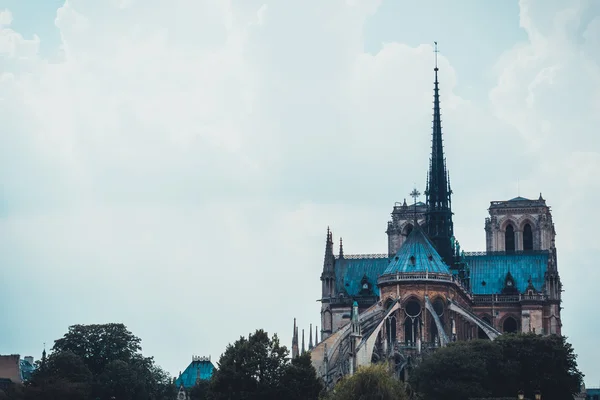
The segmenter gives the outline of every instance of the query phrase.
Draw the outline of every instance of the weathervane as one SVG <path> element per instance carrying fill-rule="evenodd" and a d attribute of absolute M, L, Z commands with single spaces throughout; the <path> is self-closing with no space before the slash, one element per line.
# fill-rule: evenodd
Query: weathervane
<path fill-rule="evenodd" d="M 439 70 L 438 69 L 438 53 L 439 53 L 437 41 L 435 42 L 434 43 L 435 47 L 434 45 L 435 61 L 435 71 Z"/>
<path fill-rule="evenodd" d="M 417 199 L 421 194 L 416 188 L 416 184 L 413 190 L 410 194 L 411 197 L 413 197 L 414 203 L 414 218 L 415 228 L 417 225 Z"/>

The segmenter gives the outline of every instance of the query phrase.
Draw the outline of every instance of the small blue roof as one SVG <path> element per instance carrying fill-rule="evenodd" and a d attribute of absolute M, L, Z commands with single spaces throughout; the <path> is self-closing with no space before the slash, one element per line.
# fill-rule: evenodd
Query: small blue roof
<path fill-rule="evenodd" d="M 426 272 L 440 274 L 450 274 L 450 270 L 425 234 L 421 228 L 417 226 L 410 234 L 384 272 L 384 274 L 409 273 L 417 273 Z"/>
<path fill-rule="evenodd" d="M 514 201 L 530 201 L 529 199 L 519 196 L 517 197 L 516 197 L 512 199 L 508 200 L 509 201 L 513 202 Z"/>
<path fill-rule="evenodd" d="M 176 379 L 175 384 L 178 389 L 182 384 L 185 389 L 190 389 L 194 387 L 198 378 L 202 380 L 209 380 L 213 373 L 214 367 L 211 361 L 206 359 L 198 360 L 194 359 L 180 376 Z"/>
<path fill-rule="evenodd" d="M 379 254 L 381 255 L 363 255 L 349 256 L 342 258 L 336 258 L 335 263 L 336 287 L 337 293 L 345 293 L 349 296 L 359 296 L 362 289 L 361 282 L 365 275 L 371 289 L 370 295 L 375 296 L 379 296 L 379 289 L 377 286 L 377 280 L 387 267 L 389 262 L 387 255 Z"/>
<path fill-rule="evenodd" d="M 496 254 L 492 253 L 483 255 L 466 255 L 465 260 L 470 267 L 471 289 L 474 294 L 500 294 L 504 288 L 506 277 L 509 271 L 515 282 L 515 287 L 522 293 L 526 292 L 530 279 L 535 289 L 539 292 L 543 291 L 545 282 L 545 275 L 547 268 L 549 252 L 531 252 L 533 253 L 513 254 Z"/>
<path fill-rule="evenodd" d="M 600 388 L 586 388 L 586 399 L 592 400 L 599 399 L 600 399 Z"/>
<path fill-rule="evenodd" d="M 35 369 L 35 366 L 25 359 L 21 359 L 20 362 L 20 368 L 22 380 L 26 381 L 30 379 Z"/>

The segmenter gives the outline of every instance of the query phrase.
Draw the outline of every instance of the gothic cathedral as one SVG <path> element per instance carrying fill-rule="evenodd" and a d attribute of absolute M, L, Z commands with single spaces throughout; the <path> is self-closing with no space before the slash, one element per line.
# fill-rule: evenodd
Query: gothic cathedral
<path fill-rule="evenodd" d="M 420 193 L 413 191 L 414 203 L 395 203 L 387 226 L 388 250 L 386 254 L 344 254 L 341 239 L 338 254 L 334 254 L 333 234 L 328 227 L 322 276 L 321 340 L 312 346 L 312 328 L 309 349 L 316 371 L 329 386 L 362 365 L 384 359 L 393 360 L 398 375 L 403 378 L 422 355 L 452 341 L 479 338 L 494 340 L 498 335 L 516 332 L 534 332 L 540 334 L 561 334 L 561 285 L 557 267 L 554 226 L 550 209 L 541 195 L 536 200 L 518 197 L 505 201 L 492 201 L 485 221 L 486 251 L 463 252 L 453 233 L 452 193 L 443 148 L 437 64 L 435 70 L 432 145 L 424 203 L 415 201 Z M 298 332 L 294 326 L 293 353 L 298 354 Z"/>

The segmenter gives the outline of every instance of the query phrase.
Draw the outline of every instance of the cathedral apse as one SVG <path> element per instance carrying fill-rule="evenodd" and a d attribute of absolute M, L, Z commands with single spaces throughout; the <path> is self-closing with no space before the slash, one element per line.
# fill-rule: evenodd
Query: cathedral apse
<path fill-rule="evenodd" d="M 327 227 L 321 283 L 322 290 L 320 339 L 309 347 L 313 365 L 329 387 L 347 374 L 352 374 L 359 366 L 387 359 L 394 363 L 398 376 L 405 379 L 411 368 L 426 354 L 453 341 L 479 339 L 493 340 L 499 335 L 517 332 L 532 332 L 543 334 L 561 334 L 561 284 L 558 272 L 554 225 L 550 208 L 541 194 L 535 199 L 520 197 L 490 202 L 484 228 L 486 251 L 464 251 L 454 234 L 451 185 L 444 155 L 437 62 L 434 71 L 434 102 L 431 153 L 423 202 L 418 201 L 420 194 L 415 188 L 411 194 L 412 201 L 395 202 L 387 226 L 387 251 L 380 254 L 345 254 L 341 238 L 338 251 L 334 250 L 333 232 Z M 294 356 L 298 354 L 298 334 L 294 327 Z"/>

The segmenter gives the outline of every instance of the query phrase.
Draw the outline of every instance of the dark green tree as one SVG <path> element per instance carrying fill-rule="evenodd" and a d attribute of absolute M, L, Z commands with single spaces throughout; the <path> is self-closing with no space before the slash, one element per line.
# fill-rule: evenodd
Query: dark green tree
<path fill-rule="evenodd" d="M 410 373 L 410 384 L 412 388 L 424 395 L 425 399 L 432 399 L 463 400 L 471 397 L 478 398 L 490 397 L 493 393 L 492 389 L 495 380 L 502 381 L 501 377 L 494 374 L 497 368 L 489 368 L 488 363 L 496 364 L 501 358 L 499 350 L 491 341 L 474 341 L 470 342 L 456 342 L 445 348 L 440 349 L 430 356 L 424 359 L 420 366 Z"/>
<path fill-rule="evenodd" d="M 53 353 L 45 359 L 43 364 L 38 364 L 38 367 L 24 391 L 23 398 L 28 399 L 40 399 L 57 400 L 61 399 L 70 400 L 83 400 L 88 399 L 91 395 L 91 386 L 93 383 L 93 376 L 81 358 L 70 351 Z"/>
<path fill-rule="evenodd" d="M 533 397 L 536 390 L 541 390 L 544 400 L 559 400 L 569 398 L 579 392 L 583 376 L 577 368 L 576 357 L 572 347 L 564 337 L 554 335 L 546 336 L 531 334 L 503 335 L 492 342 L 478 340 L 467 342 L 457 342 L 437 351 L 425 359 L 412 373 L 410 379 L 411 387 L 422 394 L 425 400 L 442 398 L 450 400 L 460 400 L 471 397 L 513 397 L 520 390 L 524 390 L 527 397 Z"/>
<path fill-rule="evenodd" d="M 495 389 L 506 391 L 502 394 L 506 396 L 520 390 L 524 390 L 526 397 L 533 398 L 536 390 L 540 390 L 543 394 L 543 400 L 557 400 L 571 398 L 580 391 L 583 375 L 578 369 L 576 359 L 577 357 L 571 344 L 567 342 L 566 337 L 556 335 L 544 336 L 531 334 L 499 336 L 493 343 L 499 347 L 502 358 L 502 362 L 499 366 L 505 382 Z"/>
<path fill-rule="evenodd" d="M 60 339 L 56 340 L 51 353 L 38 367 L 32 377 L 25 394 L 27 399 L 50 399 L 79 400 L 96 399 L 101 400 L 115 398 L 121 400 L 163 400 L 175 398 L 175 389 L 169 376 L 155 364 L 153 359 L 141 355 L 141 340 L 130 332 L 123 324 L 106 324 L 104 325 L 79 325 L 71 326 L 66 334 Z"/>
<path fill-rule="evenodd" d="M 190 396 L 191 400 L 208 400 L 209 398 L 209 389 L 210 381 L 206 380 L 199 380 L 196 384 L 191 390 L 190 392 Z"/>
<path fill-rule="evenodd" d="M 343 378 L 326 397 L 327 400 L 404 400 L 408 399 L 405 386 L 400 380 L 396 378 L 390 370 L 384 364 L 377 364 L 366 367 L 361 367 L 354 375 Z"/>
<path fill-rule="evenodd" d="M 308 354 L 289 361 L 287 347 L 281 346 L 276 334 L 271 339 L 264 330 L 258 330 L 253 334 L 249 335 L 248 339 L 242 337 L 233 344 L 228 345 L 218 363 L 218 368 L 215 372 L 209 385 L 208 398 L 215 400 L 278 400 L 282 399 L 299 400 L 316 400 L 321 389 L 320 383 L 310 362 L 310 358 Z"/>
<path fill-rule="evenodd" d="M 248 339 L 242 337 L 232 345 L 228 345 L 224 353 L 220 358 L 217 369 L 211 379 L 210 392 L 213 399 L 218 400 L 255 399 L 274 400 L 282 398 L 281 380 L 284 373 L 288 351 L 286 347 L 280 345 L 277 334 L 271 339 L 265 331 L 259 330 L 250 335 Z"/>
<path fill-rule="evenodd" d="M 310 353 L 305 353 L 293 359 L 286 367 L 282 379 L 282 385 L 285 395 L 285 400 L 310 400 L 317 399 L 324 388 L 322 382 L 317 376 L 316 371 L 311 363 L 311 357 Z"/>
<path fill-rule="evenodd" d="M 131 360 L 134 355 L 141 351 L 141 339 L 132 334 L 122 323 L 111 323 L 109 324 L 75 325 L 69 327 L 68 332 L 61 338 L 55 341 L 52 351 L 56 353 L 61 353 L 66 351 L 70 351 L 81 358 L 89 369 L 94 375 L 100 374 L 109 363 L 116 360 L 121 360 L 127 362 Z"/>

